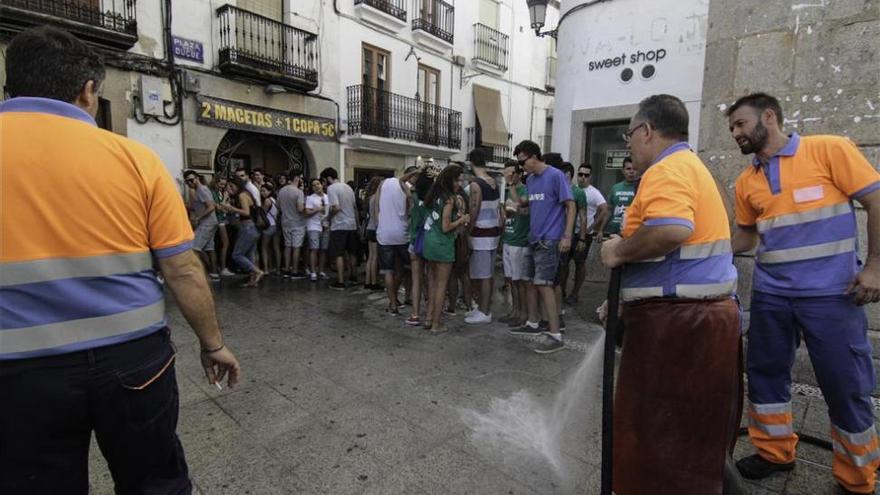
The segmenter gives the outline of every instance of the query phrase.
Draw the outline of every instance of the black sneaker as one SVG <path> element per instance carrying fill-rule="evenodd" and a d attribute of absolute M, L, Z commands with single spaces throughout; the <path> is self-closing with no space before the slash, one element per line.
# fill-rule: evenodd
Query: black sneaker
<path fill-rule="evenodd" d="M 535 336 L 543 334 L 545 332 L 539 327 L 533 327 L 527 324 L 524 324 L 518 327 L 508 329 L 508 333 L 512 335 L 531 335 Z"/>
<path fill-rule="evenodd" d="M 560 333 L 564 333 L 566 329 L 566 327 L 564 319 L 563 319 L 561 315 L 559 318 L 559 323 Z"/>
<path fill-rule="evenodd" d="M 565 342 L 561 339 L 557 339 L 549 335 L 546 335 L 542 342 L 541 341 L 533 351 L 539 354 L 548 354 L 556 352 L 565 349 Z"/>
<path fill-rule="evenodd" d="M 307 278 L 305 274 L 300 272 L 291 272 L 290 274 L 290 278 L 294 280 L 299 280 Z"/>
<path fill-rule="evenodd" d="M 450 316 L 456 316 L 456 312 L 455 309 L 448 306 L 447 306 L 443 309 L 443 313 Z"/>
<path fill-rule="evenodd" d="M 776 472 L 785 472 L 793 470 L 795 466 L 795 462 L 785 463 L 774 463 L 762 458 L 758 453 L 750 456 L 740 459 L 736 464 L 738 470 L 744 478 L 752 480 L 762 479 L 767 477 Z"/>
<path fill-rule="evenodd" d="M 288 279 L 291 278 L 291 272 L 287 270 L 282 270 L 282 276 L 284 279 Z"/>
<path fill-rule="evenodd" d="M 345 290 L 347 287 L 345 283 L 333 282 L 329 284 L 329 288 L 336 290 Z"/>
<path fill-rule="evenodd" d="M 545 331 L 543 332 L 549 331 L 549 321 L 545 320 L 541 320 L 539 323 L 539 327 L 541 331 Z"/>
<path fill-rule="evenodd" d="M 349 277 L 348 281 L 353 285 L 357 285 L 358 283 L 358 278 L 356 277 Z"/>

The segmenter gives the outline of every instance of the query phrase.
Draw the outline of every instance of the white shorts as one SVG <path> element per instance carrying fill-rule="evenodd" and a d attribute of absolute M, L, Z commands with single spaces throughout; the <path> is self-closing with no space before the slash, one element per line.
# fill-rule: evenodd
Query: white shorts
<path fill-rule="evenodd" d="M 288 248 L 302 248 L 306 234 L 306 230 L 305 226 L 299 227 L 294 227 L 282 224 L 282 232 L 284 239 L 284 245 Z"/>
<path fill-rule="evenodd" d="M 532 253 L 531 248 L 527 246 L 519 247 L 505 244 L 503 247 L 503 265 L 505 277 L 515 281 L 530 281 L 529 268 L 531 264 Z"/>
<path fill-rule="evenodd" d="M 469 275 L 472 280 L 480 280 L 489 279 L 493 277 L 496 250 L 472 250 L 469 260 Z"/>

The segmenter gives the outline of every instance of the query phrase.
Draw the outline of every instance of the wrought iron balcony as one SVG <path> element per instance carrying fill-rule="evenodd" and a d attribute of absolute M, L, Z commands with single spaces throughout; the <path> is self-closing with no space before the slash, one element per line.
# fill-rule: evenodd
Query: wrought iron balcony
<path fill-rule="evenodd" d="M 453 44 L 454 20 L 454 7 L 448 3 L 442 0 L 419 0 L 419 9 L 417 13 L 418 17 L 413 19 L 412 24 L 413 31 L 422 30 L 450 44 Z"/>
<path fill-rule="evenodd" d="M 508 36 L 485 25 L 478 23 L 474 25 L 474 61 L 482 62 L 502 71 L 506 71 L 508 67 Z"/>
<path fill-rule="evenodd" d="M 508 134 L 508 143 L 505 147 L 482 142 L 481 131 L 480 127 L 470 127 L 466 129 L 467 141 L 467 151 L 477 148 L 483 149 L 485 155 L 489 161 L 496 163 L 503 164 L 507 159 L 512 159 L 510 141 L 512 138 L 512 134 Z"/>
<path fill-rule="evenodd" d="M 229 5 L 224 5 L 217 10 L 220 21 L 220 34 L 219 67 L 221 71 L 267 82 L 276 83 L 296 89 L 306 91 L 314 90 L 318 85 L 318 71 L 319 45 L 317 35 L 293 27 L 269 18 Z"/>
<path fill-rule="evenodd" d="M 348 131 L 349 135 L 367 135 L 398 140 L 415 142 L 450 149 L 461 149 L 461 112 L 424 102 L 420 100 L 362 85 L 356 85 L 347 87 Z"/>
<path fill-rule="evenodd" d="M 50 24 L 63 28 L 90 44 L 120 49 L 129 49 L 138 42 L 136 15 L 136 0 L 0 0 L 0 31 L 16 33 L 35 26 Z"/>
<path fill-rule="evenodd" d="M 406 0 L 354 0 L 354 4 L 357 5 L 362 4 L 367 5 L 387 14 L 397 18 L 405 23 L 407 17 L 406 4 Z"/>

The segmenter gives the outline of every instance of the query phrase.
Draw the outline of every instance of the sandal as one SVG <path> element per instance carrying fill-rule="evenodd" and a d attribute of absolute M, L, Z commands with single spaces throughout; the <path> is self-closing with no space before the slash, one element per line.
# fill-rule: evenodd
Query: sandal
<path fill-rule="evenodd" d="M 399 316 L 400 314 L 399 308 L 395 306 L 396 307 L 390 307 L 386 308 L 386 312 L 393 316 Z"/>
<path fill-rule="evenodd" d="M 420 317 L 417 315 L 410 315 L 405 321 L 406 324 L 412 326 L 418 326 L 422 324 Z"/>
<path fill-rule="evenodd" d="M 439 324 L 430 329 L 429 331 L 433 334 L 437 334 L 446 333 L 448 329 L 445 325 Z"/>
<path fill-rule="evenodd" d="M 423 323 L 423 327 L 427 330 L 431 330 L 433 326 L 433 321 L 429 320 L 425 320 Z"/>

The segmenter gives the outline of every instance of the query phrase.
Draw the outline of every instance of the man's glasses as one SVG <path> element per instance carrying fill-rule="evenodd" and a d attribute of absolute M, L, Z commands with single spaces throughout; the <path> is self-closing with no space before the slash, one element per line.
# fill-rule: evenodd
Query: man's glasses
<path fill-rule="evenodd" d="M 195 177 L 190 177 L 185 179 L 185 182 L 190 183 L 197 181 Z"/>
<path fill-rule="evenodd" d="M 578 177 L 583 177 L 587 178 L 591 176 L 591 174 L 587 173 L 578 173 Z"/>
<path fill-rule="evenodd" d="M 631 129 L 621 134 L 622 139 L 627 143 L 631 142 L 632 135 L 640 128 L 644 126 L 647 130 L 647 124 L 646 122 L 642 122 L 642 123 Z"/>

